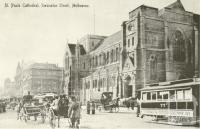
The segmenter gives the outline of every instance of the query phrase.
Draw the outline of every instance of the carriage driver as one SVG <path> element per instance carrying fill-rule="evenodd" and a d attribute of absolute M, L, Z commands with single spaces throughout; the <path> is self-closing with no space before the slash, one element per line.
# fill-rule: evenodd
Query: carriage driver
<path fill-rule="evenodd" d="M 30 91 L 28 91 L 28 95 L 24 95 L 23 98 L 23 104 L 26 103 L 32 104 L 31 103 L 31 102 L 33 98 L 33 97 L 34 96 L 30 95 Z"/>
<path fill-rule="evenodd" d="M 56 96 L 51 105 L 52 108 L 55 115 L 57 116 L 58 114 L 58 108 L 59 98 L 60 97 Z"/>

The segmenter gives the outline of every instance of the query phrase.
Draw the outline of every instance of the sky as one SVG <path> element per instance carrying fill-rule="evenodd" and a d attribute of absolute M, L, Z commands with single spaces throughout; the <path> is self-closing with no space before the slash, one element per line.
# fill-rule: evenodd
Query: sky
<path fill-rule="evenodd" d="M 177 0 L 0 0 L 0 69 L 0 87 L 3 87 L 4 79 L 7 78 L 14 80 L 17 64 L 22 61 L 29 62 L 43 62 L 54 63 L 63 66 L 63 57 L 65 49 L 66 43 L 69 42 L 76 43 L 76 41 L 87 34 L 91 34 L 102 35 L 108 36 L 120 30 L 121 28 L 121 23 L 126 20 L 128 20 L 128 13 L 132 10 L 143 4 L 161 9 L 162 8 L 176 1 Z M 69 8 L 65 7 L 59 8 L 16 8 L 4 7 L 5 3 L 11 4 L 12 3 L 16 4 L 29 3 L 29 4 L 36 3 L 40 4 L 43 3 L 49 3 L 60 4 L 58 3 L 69 4 L 76 3 L 88 5 L 90 6 L 87 8 Z M 200 0 L 180 0 L 187 11 L 195 13 L 200 14 Z"/>

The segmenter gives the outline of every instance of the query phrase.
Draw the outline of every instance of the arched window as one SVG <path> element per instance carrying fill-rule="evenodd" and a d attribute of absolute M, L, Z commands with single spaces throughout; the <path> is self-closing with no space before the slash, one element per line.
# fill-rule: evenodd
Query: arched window
<path fill-rule="evenodd" d="M 99 58 L 99 65 L 102 65 L 102 57 L 100 53 Z"/>
<path fill-rule="evenodd" d="M 185 52 L 185 45 L 182 33 L 180 31 L 176 31 L 174 34 L 175 42 L 174 41 L 173 52 L 173 57 L 175 61 L 184 62 L 186 57 Z"/>
<path fill-rule="evenodd" d="M 113 48 L 112 53 L 112 59 L 114 63 L 115 60 L 115 50 Z"/>
<path fill-rule="evenodd" d="M 98 56 L 96 56 L 95 59 L 96 63 L 95 61 L 95 66 L 98 66 Z"/>
<path fill-rule="evenodd" d="M 157 60 L 156 56 L 152 55 L 151 57 L 150 55 L 150 79 L 152 80 L 156 80 L 157 78 Z"/>
<path fill-rule="evenodd" d="M 110 61 L 112 64 L 113 60 L 113 50 L 111 50 L 110 59 L 111 59 Z"/>
<path fill-rule="evenodd" d="M 103 65 L 107 64 L 106 63 L 106 53 L 103 53 Z"/>
<path fill-rule="evenodd" d="M 109 62 L 109 52 L 107 52 L 107 65 Z"/>
<path fill-rule="evenodd" d="M 119 54 L 118 53 L 119 51 L 117 46 L 116 51 L 116 61 L 118 61 L 119 57 L 118 58 Z"/>
<path fill-rule="evenodd" d="M 93 68 L 95 65 L 95 58 L 93 56 Z"/>

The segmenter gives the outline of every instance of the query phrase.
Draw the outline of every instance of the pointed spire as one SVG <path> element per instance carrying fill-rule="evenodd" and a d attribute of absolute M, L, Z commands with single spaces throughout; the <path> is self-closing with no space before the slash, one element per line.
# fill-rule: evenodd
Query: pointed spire
<path fill-rule="evenodd" d="M 166 8 L 174 9 L 178 10 L 176 9 L 181 10 L 185 11 L 184 7 L 181 1 L 182 0 L 177 0 L 177 1 L 167 6 Z"/>

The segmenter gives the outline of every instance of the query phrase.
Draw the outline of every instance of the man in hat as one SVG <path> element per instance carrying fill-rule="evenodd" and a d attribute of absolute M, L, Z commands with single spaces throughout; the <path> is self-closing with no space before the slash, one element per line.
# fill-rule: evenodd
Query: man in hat
<path fill-rule="evenodd" d="M 73 96 L 72 98 L 71 96 L 71 101 L 72 101 L 70 106 L 69 109 L 68 115 L 70 119 L 72 128 L 79 128 L 81 114 L 79 113 L 81 113 L 80 108 L 80 103 L 75 100 L 77 99 Z"/>

